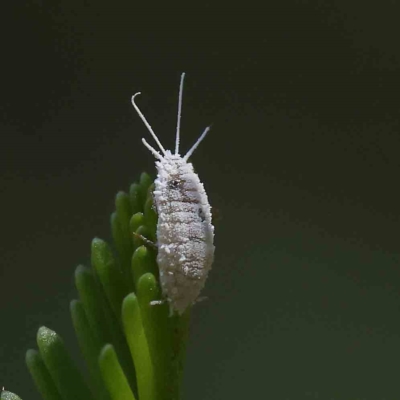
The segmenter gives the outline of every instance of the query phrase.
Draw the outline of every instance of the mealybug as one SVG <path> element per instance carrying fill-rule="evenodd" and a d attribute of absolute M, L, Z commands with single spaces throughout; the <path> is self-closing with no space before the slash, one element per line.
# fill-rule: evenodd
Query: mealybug
<path fill-rule="evenodd" d="M 160 272 L 160 281 L 164 297 L 169 301 L 171 313 L 175 312 L 181 314 L 192 304 L 196 301 L 204 284 L 213 261 L 215 247 L 213 243 L 214 237 L 214 229 L 211 219 L 211 208 L 203 186 L 188 159 L 209 131 L 208 126 L 193 146 L 183 157 L 179 154 L 180 126 L 183 84 L 185 73 L 181 77 L 179 95 L 175 149 L 175 153 L 165 150 L 154 132 L 135 102 L 135 98 L 140 92 L 135 94 L 132 98 L 132 104 L 148 129 L 162 153 L 152 147 L 142 138 L 143 143 L 156 158 L 157 177 L 155 181 L 154 200 L 158 215 L 157 236 L 157 246 L 158 250 L 157 261 Z"/>

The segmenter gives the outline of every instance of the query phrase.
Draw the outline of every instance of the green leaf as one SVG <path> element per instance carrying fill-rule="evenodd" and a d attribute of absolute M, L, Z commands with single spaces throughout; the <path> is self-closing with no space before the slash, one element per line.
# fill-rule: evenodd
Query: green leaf
<path fill-rule="evenodd" d="M 112 400 L 135 400 L 135 396 L 133 394 L 123 370 L 119 362 L 113 346 L 108 343 L 102 350 L 99 357 L 99 365 L 105 383 Z"/>
<path fill-rule="evenodd" d="M 49 372 L 46 367 L 42 358 L 39 352 L 35 350 L 31 349 L 27 351 L 25 359 L 28 368 L 37 388 L 44 400 L 63 400 Z"/>
<path fill-rule="evenodd" d="M 91 251 L 91 259 L 92 265 L 95 269 L 109 302 L 114 312 L 118 319 L 120 318 L 120 311 L 123 298 L 128 292 L 128 285 L 126 281 L 124 281 L 122 273 L 117 267 L 111 250 L 107 243 L 99 238 L 95 238 L 92 242 Z"/>
<path fill-rule="evenodd" d="M 152 177 L 146 173 L 144 172 L 143 172 L 140 177 L 139 186 L 140 184 L 140 194 L 143 208 L 146 201 L 149 187 L 152 185 L 153 181 Z"/>
<path fill-rule="evenodd" d="M 156 242 L 156 232 L 158 217 L 157 212 L 156 212 L 154 207 L 152 195 L 150 195 L 146 201 L 144 209 L 144 216 L 145 224 L 149 232 L 149 239 L 154 242 Z"/>
<path fill-rule="evenodd" d="M 181 398 L 181 388 L 183 377 L 183 373 L 186 356 L 187 339 L 189 334 L 190 314 L 190 307 L 181 315 L 175 315 L 171 316 L 172 334 L 172 343 L 171 366 L 171 370 L 169 382 L 169 391 L 176 394 L 174 395 L 177 399 Z"/>
<path fill-rule="evenodd" d="M 130 186 L 129 195 L 132 213 L 134 214 L 139 212 L 143 212 L 143 200 L 142 202 L 140 191 L 141 193 L 141 188 L 139 184 L 138 183 L 134 183 Z"/>
<path fill-rule="evenodd" d="M 133 250 L 132 239 L 130 233 L 128 237 L 128 235 L 124 228 L 123 228 L 119 217 L 117 213 L 113 212 L 110 219 L 113 240 L 118 253 L 122 271 L 127 282 L 129 282 L 130 278 L 129 273 L 129 268 L 131 255 Z"/>
<path fill-rule="evenodd" d="M 114 239 L 120 241 L 118 249 L 121 258 L 121 262 L 123 262 L 125 267 L 129 268 L 130 259 L 133 250 L 129 223 L 132 215 L 130 200 L 128 195 L 124 192 L 120 191 L 116 196 L 115 202 L 116 212 L 116 217 L 115 217 L 118 222 L 120 233 L 120 237 L 118 234 Z"/>
<path fill-rule="evenodd" d="M 138 281 L 143 274 L 150 273 L 154 275 L 154 276 L 158 276 L 158 266 L 156 260 L 155 252 L 147 247 L 142 245 L 136 249 L 133 255 L 132 260 L 132 274 L 134 281 L 135 287 L 137 290 Z"/>
<path fill-rule="evenodd" d="M 154 379 L 154 373 L 150 357 L 148 345 L 141 319 L 139 303 L 135 294 L 133 292 L 124 298 L 122 309 L 122 317 L 125 333 L 136 369 L 138 390 L 140 400 L 151 400 L 155 399 L 155 393 L 156 389 Z"/>
<path fill-rule="evenodd" d="M 130 232 L 136 232 L 136 231 L 139 227 L 140 226 L 144 224 L 144 215 L 142 212 L 138 212 L 138 213 L 133 214 L 130 221 Z"/>
<path fill-rule="evenodd" d="M 154 275 L 150 273 L 146 273 L 139 278 L 137 288 L 137 294 L 140 306 L 140 311 L 145 332 L 154 369 L 155 377 L 157 388 L 157 393 L 166 395 L 170 370 L 170 362 L 172 337 L 168 317 L 169 310 L 166 302 L 154 305 L 150 303 L 162 301 L 161 292 L 160 288 Z"/>
<path fill-rule="evenodd" d="M 110 306 L 101 289 L 95 280 L 94 275 L 91 270 L 80 265 L 76 270 L 75 277 L 76 285 L 85 310 L 86 315 L 93 334 L 99 336 L 101 344 L 112 343 L 115 347 L 122 364 L 126 372 L 133 390 L 136 390 L 135 373 L 133 363 L 129 354 L 129 350 L 128 345 L 122 331 L 121 317 L 114 316 Z"/>
<path fill-rule="evenodd" d="M 97 335 L 94 335 L 89 324 L 84 308 L 81 302 L 77 300 L 73 300 L 70 304 L 70 310 L 73 323 L 80 348 L 86 362 L 92 382 L 91 388 L 96 395 L 96 399 L 100 399 L 105 400 L 109 399 L 104 383 L 102 379 L 98 364 L 98 356 L 102 347 L 102 344 Z"/>
<path fill-rule="evenodd" d="M 119 191 L 116 196 L 115 201 L 116 212 L 117 214 L 123 230 L 126 234 L 128 231 L 129 227 L 129 223 L 132 213 L 131 205 L 129 195 L 123 191 Z"/>
<path fill-rule="evenodd" d="M 106 301 L 95 279 L 93 272 L 88 268 L 81 265 L 76 268 L 75 275 L 75 283 L 93 334 L 97 336 L 103 345 L 108 342 L 110 342 L 112 337 L 110 331 L 106 310 Z"/>
<path fill-rule="evenodd" d="M 39 328 L 37 335 L 37 342 L 41 356 L 55 384 L 62 396 L 64 400 L 88 400 L 93 398 L 89 389 L 85 383 L 82 377 L 73 363 L 68 353 L 60 336 L 55 332 L 43 326 L 44 327 Z"/>
<path fill-rule="evenodd" d="M 186 353 L 186 346 L 189 328 L 190 314 L 190 308 L 181 316 L 176 314 L 170 315 L 168 304 L 166 300 L 161 304 L 156 304 L 152 303 L 162 301 L 161 290 L 155 277 L 150 273 L 146 273 L 139 278 L 137 286 L 137 294 L 139 301 L 142 321 L 146 336 L 153 365 L 157 390 L 157 395 L 161 395 L 160 399 L 179 399 L 180 397 L 184 362 Z"/>

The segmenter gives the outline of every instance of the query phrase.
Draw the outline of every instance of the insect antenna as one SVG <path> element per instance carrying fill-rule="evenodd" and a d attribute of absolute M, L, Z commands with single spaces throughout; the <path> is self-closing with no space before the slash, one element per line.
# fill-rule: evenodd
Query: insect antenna
<path fill-rule="evenodd" d="M 151 134 L 160 149 L 165 156 L 166 152 L 164 148 L 148 122 L 139 108 L 136 104 L 135 101 L 135 97 L 140 94 L 142 94 L 139 92 L 135 94 L 134 94 L 131 99 L 132 104 L 138 114 Z M 151 146 L 147 144 L 147 142 L 143 140 L 143 142 L 149 149 L 154 155 L 156 154 L 160 155 Z"/>
<path fill-rule="evenodd" d="M 182 101 L 183 85 L 185 74 L 186 73 L 182 73 L 181 77 L 179 93 L 178 108 L 177 122 L 176 137 L 175 150 L 175 154 L 179 154 L 180 134 L 180 123 L 181 119 Z"/>
<path fill-rule="evenodd" d="M 205 137 L 209 131 L 211 127 L 209 125 L 208 128 L 207 126 L 202 134 L 191 148 L 186 154 L 183 158 L 184 161 L 187 161 L 194 151 Z"/>
<path fill-rule="evenodd" d="M 162 160 L 163 158 L 159 152 L 155 150 L 152 146 L 148 144 L 146 140 L 143 138 L 142 137 L 142 142 L 150 151 L 157 159 Z"/>

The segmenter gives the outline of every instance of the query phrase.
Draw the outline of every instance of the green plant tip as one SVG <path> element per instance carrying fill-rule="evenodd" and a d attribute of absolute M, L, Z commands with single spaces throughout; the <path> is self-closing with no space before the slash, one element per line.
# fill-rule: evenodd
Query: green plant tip
<path fill-rule="evenodd" d="M 91 262 L 101 283 L 110 304 L 119 320 L 120 308 L 124 297 L 128 292 L 127 285 L 120 270 L 117 266 L 110 247 L 106 242 L 98 238 L 92 240 L 91 255 Z"/>
<path fill-rule="evenodd" d="M 132 260 L 131 269 L 132 267 L 132 275 L 134 280 L 136 291 L 138 287 L 138 282 L 141 277 L 147 273 L 150 273 L 155 276 L 158 276 L 158 266 L 156 261 L 156 257 L 153 251 L 142 245 L 136 249 L 133 255 Z"/>
<path fill-rule="evenodd" d="M 37 335 L 37 344 L 45 365 L 51 376 L 58 390 L 61 394 L 64 400 L 85 400 L 92 399 L 91 394 L 82 377 L 72 361 L 60 336 L 55 332 L 44 326 L 39 329 Z"/>
<path fill-rule="evenodd" d="M 136 183 L 133 183 L 130 187 L 129 194 L 129 198 L 130 200 L 132 213 L 142 212 L 143 210 L 143 202 L 141 201 L 140 190 L 140 185 Z"/>
<path fill-rule="evenodd" d="M 3 400 L 21 400 L 21 398 L 17 395 L 13 393 L 8 391 L 2 390 L 0 399 Z"/>
<path fill-rule="evenodd" d="M 33 379 L 38 390 L 41 394 L 44 400 L 62 400 L 61 396 L 49 372 L 46 367 L 42 358 L 38 351 L 31 349 L 27 351 L 25 358 L 26 364 L 30 372 Z"/>
<path fill-rule="evenodd" d="M 99 357 L 99 364 L 105 384 L 108 390 L 112 400 L 135 400 L 135 397 L 130 387 L 127 379 L 119 362 L 113 346 L 108 344 L 103 347 Z"/>
<path fill-rule="evenodd" d="M 152 177 L 148 174 L 144 172 L 143 172 L 140 177 L 139 185 L 140 185 L 142 199 L 142 203 L 144 203 L 147 197 L 148 189 L 153 182 L 153 181 Z"/>
<path fill-rule="evenodd" d="M 138 212 L 138 213 L 133 214 L 130 221 L 130 228 L 131 232 L 136 232 L 139 227 L 144 224 L 144 215 L 142 212 Z"/>
<path fill-rule="evenodd" d="M 154 374 L 147 341 L 142 322 L 139 303 L 136 294 L 132 293 L 125 297 L 122 307 L 122 319 L 125 333 L 133 360 L 136 367 L 136 373 L 139 396 L 140 400 L 155 400 L 155 391 Z"/>

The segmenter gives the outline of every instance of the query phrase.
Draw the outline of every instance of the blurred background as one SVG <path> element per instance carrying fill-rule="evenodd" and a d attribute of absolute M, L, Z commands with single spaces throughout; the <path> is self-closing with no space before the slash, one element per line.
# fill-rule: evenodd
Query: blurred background
<path fill-rule="evenodd" d="M 399 399 L 400 315 L 399 171 L 400 51 L 399 3 L 392 1 L 268 1 L 256 8 L 227 2 L 180 6 L 122 0 L 113 3 L 101 0 L 35 0 L 3 3 L 1 11 L 0 116 L 0 287 L 0 385 L 26 399 L 40 399 L 24 364 L 25 349 L 36 347 L 35 337 L 38 326 L 45 325 L 61 334 L 78 361 L 77 345 L 69 315 L 69 301 L 76 297 L 73 281 L 74 268 L 81 263 L 88 264 L 92 237 L 110 238 L 109 220 L 117 190 L 126 190 L 143 170 L 155 175 L 154 159 L 141 142 L 142 137 L 152 140 L 130 103 L 131 94 L 141 91 L 138 103 L 166 148 L 173 148 L 180 72 L 185 71 L 181 151 L 187 150 L 210 122 L 213 128 L 191 159 L 220 218 L 216 224 L 216 259 L 203 294 L 209 298 L 195 307 L 185 375 L 184 399 L 350 399 Z"/>

